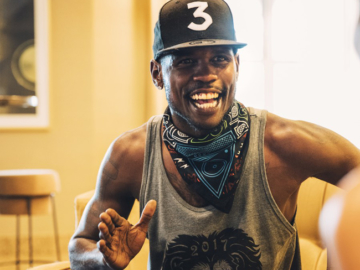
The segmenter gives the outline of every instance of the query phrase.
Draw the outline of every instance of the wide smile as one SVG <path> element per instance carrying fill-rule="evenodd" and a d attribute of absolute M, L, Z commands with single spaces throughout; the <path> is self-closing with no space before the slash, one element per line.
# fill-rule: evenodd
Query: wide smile
<path fill-rule="evenodd" d="M 213 92 L 198 92 L 193 94 L 192 95 L 191 93 L 190 98 L 195 107 L 199 109 L 206 109 L 215 108 L 219 103 L 219 93 Z"/>

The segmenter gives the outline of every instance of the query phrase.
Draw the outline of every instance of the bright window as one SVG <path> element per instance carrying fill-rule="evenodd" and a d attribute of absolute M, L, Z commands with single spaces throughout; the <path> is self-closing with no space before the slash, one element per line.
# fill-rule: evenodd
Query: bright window
<path fill-rule="evenodd" d="M 360 70 L 360 59 L 357 55 L 354 46 L 354 39 L 355 29 L 359 14 L 359 5 L 358 0 L 227 0 L 234 14 L 235 27 L 238 41 L 249 43 L 248 46 L 240 50 L 240 72 L 237 91 L 237 99 L 247 106 L 262 108 L 286 118 L 304 120 L 326 127 L 342 135 L 360 148 Z"/>

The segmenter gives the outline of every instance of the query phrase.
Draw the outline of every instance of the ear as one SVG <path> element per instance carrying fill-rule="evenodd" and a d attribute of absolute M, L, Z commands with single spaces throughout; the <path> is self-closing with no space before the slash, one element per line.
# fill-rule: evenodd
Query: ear
<path fill-rule="evenodd" d="M 160 90 L 163 88 L 162 68 L 160 63 L 153 59 L 150 63 L 150 70 L 153 82 L 156 87 Z"/>

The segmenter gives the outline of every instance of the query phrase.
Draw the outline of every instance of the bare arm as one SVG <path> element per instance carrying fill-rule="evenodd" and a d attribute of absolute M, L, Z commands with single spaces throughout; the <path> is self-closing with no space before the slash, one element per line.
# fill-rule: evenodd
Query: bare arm
<path fill-rule="evenodd" d="M 332 131 L 314 124 L 302 121 L 294 121 L 282 118 L 273 114 L 269 114 L 268 120 L 267 143 L 268 146 L 275 157 L 273 166 L 285 170 L 288 178 L 294 180 L 298 184 L 310 177 L 316 177 L 332 184 L 337 184 L 341 178 L 354 168 L 360 164 L 360 151 L 350 142 L 336 133 Z"/>
<path fill-rule="evenodd" d="M 121 136 L 113 142 L 106 154 L 100 167 L 94 196 L 90 201 L 85 210 L 79 225 L 72 238 L 69 244 L 69 252 L 72 269 L 124 269 L 128 263 L 136 254 L 125 255 L 121 253 L 124 249 L 123 243 L 118 241 L 117 246 L 108 243 L 120 238 L 130 230 L 136 233 L 140 232 L 140 242 L 145 240 L 147 225 L 155 209 L 156 205 L 152 204 L 144 211 L 145 215 L 143 215 L 138 224 L 132 226 L 126 219 L 128 216 L 135 200 L 139 198 L 139 193 L 141 182 L 146 130 L 145 125 L 138 129 L 125 134 Z M 116 260 L 114 260 L 114 253 L 120 254 Z M 124 226 L 128 229 L 122 230 Z M 125 258 L 125 263 L 121 260 Z"/>
<path fill-rule="evenodd" d="M 287 119 L 268 113 L 265 131 L 264 152 L 266 171 L 267 178 L 271 192 L 280 210 L 289 221 L 293 219 L 297 206 L 297 198 L 300 186 L 303 181 L 310 177 L 315 177 L 336 185 L 340 179 L 348 172 L 355 167 L 360 164 L 360 151 L 352 144 L 347 140 L 334 132 L 322 127 L 303 121 L 295 121 Z"/>

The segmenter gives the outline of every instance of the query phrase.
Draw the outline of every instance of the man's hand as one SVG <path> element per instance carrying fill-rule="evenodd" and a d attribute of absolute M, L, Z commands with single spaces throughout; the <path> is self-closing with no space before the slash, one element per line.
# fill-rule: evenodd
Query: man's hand
<path fill-rule="evenodd" d="M 125 269 L 133 258 L 136 256 L 143 246 L 148 228 L 148 225 L 156 209 L 156 201 L 150 200 L 145 207 L 138 223 L 134 225 L 130 224 L 127 220 L 122 217 L 113 209 L 107 209 L 106 212 L 101 213 L 100 217 L 101 221 L 98 226 L 100 232 L 99 234 L 100 240 L 97 244 L 98 247 L 103 256 L 104 263 L 113 269 L 118 270 Z"/>

